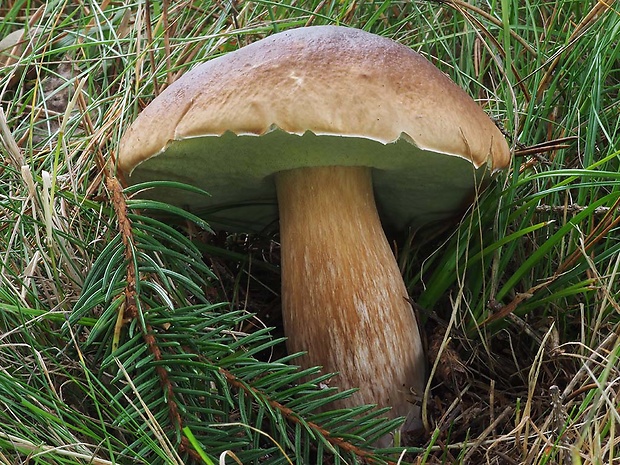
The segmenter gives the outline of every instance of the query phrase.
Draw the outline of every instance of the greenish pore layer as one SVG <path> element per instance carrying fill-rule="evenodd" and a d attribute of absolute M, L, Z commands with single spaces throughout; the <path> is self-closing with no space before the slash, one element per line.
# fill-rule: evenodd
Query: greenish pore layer
<path fill-rule="evenodd" d="M 278 214 L 273 174 L 279 171 L 312 166 L 367 166 L 373 168 L 373 179 L 376 201 L 385 226 L 401 230 L 409 226 L 415 227 L 455 215 L 470 203 L 473 198 L 475 185 L 491 175 L 486 166 L 476 169 L 470 161 L 453 155 L 439 154 L 418 148 L 405 137 L 387 145 L 370 139 L 351 137 L 316 135 L 308 131 L 302 136 L 275 130 L 261 136 L 226 133 L 221 136 L 209 136 L 190 138 L 170 143 L 160 154 L 145 161 L 134 170 L 130 179 L 131 183 L 158 180 L 173 180 L 197 186 L 211 193 L 210 197 L 191 193 L 178 189 L 155 189 L 147 191 L 144 196 L 178 205 L 208 220 L 213 228 L 246 231 L 260 231 L 277 220 Z"/>

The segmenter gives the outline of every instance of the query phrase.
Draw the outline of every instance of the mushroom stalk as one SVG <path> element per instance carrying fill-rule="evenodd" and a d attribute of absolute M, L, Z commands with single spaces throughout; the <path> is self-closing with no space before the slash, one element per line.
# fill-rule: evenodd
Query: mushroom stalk
<path fill-rule="evenodd" d="M 330 383 L 342 389 L 360 388 L 352 397 L 337 402 L 334 408 L 351 407 L 365 403 L 393 407 L 389 417 L 406 416 L 405 431 L 419 425 L 419 408 L 412 403 L 414 398 L 422 394 L 424 383 L 424 358 L 416 319 L 407 298 L 407 291 L 395 259 L 382 228 L 374 200 L 370 167 L 328 167 L 297 168 L 275 174 L 280 214 L 283 316 L 289 352 L 308 352 L 298 362 L 304 367 L 322 366 L 324 372 L 339 372 Z"/>

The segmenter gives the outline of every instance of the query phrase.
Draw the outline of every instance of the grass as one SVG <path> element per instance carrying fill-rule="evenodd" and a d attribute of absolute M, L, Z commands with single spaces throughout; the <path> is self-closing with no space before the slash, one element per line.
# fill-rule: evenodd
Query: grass
<path fill-rule="evenodd" d="M 74 464 L 83 463 L 441 463 L 620 464 L 619 340 L 620 194 L 620 9 L 612 2 L 541 0 L 377 2 L 356 1 L 218 2 L 84 2 L 11 0 L 0 5 L 0 39 L 21 28 L 28 30 L 13 59 L 0 58 L 1 142 L 0 229 L 0 463 Z M 396 251 L 411 295 L 423 320 L 432 376 L 425 391 L 425 434 L 401 440 L 407 450 L 373 450 L 372 441 L 394 427 L 363 407 L 353 412 L 316 413 L 334 394 L 305 381 L 284 349 L 279 315 L 277 234 L 259 236 L 211 234 L 203 221 L 177 209 L 178 225 L 164 224 L 151 215 L 170 206 L 133 199 L 104 168 L 116 149 L 121 135 L 143 106 L 191 66 L 280 30 L 313 24 L 346 24 L 393 38 L 424 54 L 472 95 L 504 130 L 516 156 L 510 171 L 501 175 L 457 224 L 395 236 Z M 119 318 L 135 315 L 123 326 Z"/>

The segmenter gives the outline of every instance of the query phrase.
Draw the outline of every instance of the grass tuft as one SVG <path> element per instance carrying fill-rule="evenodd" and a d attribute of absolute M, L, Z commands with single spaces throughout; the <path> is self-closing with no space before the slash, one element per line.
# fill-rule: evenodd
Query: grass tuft
<path fill-rule="evenodd" d="M 493 2 L 439 1 L 262 1 L 204 2 L 159 0 L 86 2 L 13 0 L 0 4 L 0 419 L 0 463 L 74 464 L 141 463 L 438 463 L 620 464 L 620 362 L 620 240 L 620 11 L 614 2 L 507 0 Z M 124 189 L 108 166 L 125 128 L 154 97 L 194 65 L 284 29 L 321 24 L 344 24 L 393 38 L 425 55 L 475 98 L 504 131 L 516 157 L 510 170 L 479 195 L 473 208 L 456 223 L 393 238 L 411 297 L 422 319 L 431 374 L 424 396 L 425 433 L 400 439 L 402 447 L 378 451 L 371 444 L 397 426 L 363 406 L 348 412 L 317 412 L 331 399 L 344 394 L 318 388 L 328 380 L 315 370 L 298 371 L 283 344 L 279 313 L 278 235 L 212 234 L 206 221 L 167 205 L 133 199 L 134 189 Z M 165 224 L 151 215 L 163 209 L 178 216 L 178 224 Z"/>

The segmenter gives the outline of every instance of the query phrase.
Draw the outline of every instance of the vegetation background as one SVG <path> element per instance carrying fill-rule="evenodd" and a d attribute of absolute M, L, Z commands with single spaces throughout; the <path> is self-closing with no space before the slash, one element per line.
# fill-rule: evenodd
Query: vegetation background
<path fill-rule="evenodd" d="M 611 0 L 366 1 L 362 0 L 210 1 L 126 0 L 122 1 L 2 0 L 0 7 L 0 155 L 0 464 L 367 463 L 620 464 L 620 303 L 618 298 L 620 197 L 620 8 Z M 279 313 L 278 237 L 272 230 L 260 235 L 212 234 L 204 221 L 166 205 L 131 198 L 136 188 L 123 189 L 109 167 L 123 131 L 147 103 L 192 66 L 283 29 L 320 24 L 344 24 L 393 38 L 422 53 L 464 88 L 503 128 L 515 154 L 513 165 L 457 224 L 392 237 L 410 293 L 424 322 L 431 374 L 424 397 L 425 433 L 400 439 L 402 447 L 375 451 L 373 440 L 396 427 L 365 406 L 350 412 L 316 412 L 337 393 L 298 381 L 303 375 L 284 348 Z M 153 218 L 161 210 L 179 219 L 173 226 Z"/>

